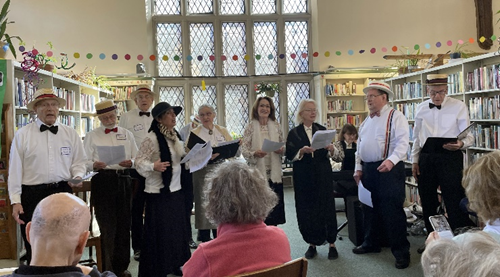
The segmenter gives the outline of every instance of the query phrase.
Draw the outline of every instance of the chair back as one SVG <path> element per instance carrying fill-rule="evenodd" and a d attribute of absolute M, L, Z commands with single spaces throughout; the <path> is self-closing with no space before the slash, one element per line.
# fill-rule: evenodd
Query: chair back
<path fill-rule="evenodd" d="M 307 274 L 307 263 L 308 265 L 307 259 L 303 258 L 298 258 L 284 264 L 269 268 L 247 273 L 236 275 L 232 277 L 286 277 L 305 277 Z"/>

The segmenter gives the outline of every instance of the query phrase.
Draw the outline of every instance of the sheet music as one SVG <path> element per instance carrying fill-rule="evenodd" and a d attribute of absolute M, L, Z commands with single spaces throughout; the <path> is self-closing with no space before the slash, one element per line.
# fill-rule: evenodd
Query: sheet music
<path fill-rule="evenodd" d="M 97 146 L 97 150 L 99 158 L 99 161 L 106 163 L 107 165 L 111 165 L 118 164 L 126 159 L 125 149 L 124 145 L 121 145 L 117 146 Z"/>
<path fill-rule="evenodd" d="M 373 208 L 372 198 L 371 196 L 371 192 L 365 188 L 360 179 L 358 187 L 358 197 L 360 202 L 368 206 Z"/>
<path fill-rule="evenodd" d="M 311 147 L 315 149 L 315 150 L 324 148 L 330 144 L 331 144 L 335 136 L 336 132 L 336 130 L 320 130 L 315 132 L 312 138 Z"/>
<path fill-rule="evenodd" d="M 277 142 L 266 139 L 264 139 L 264 141 L 261 150 L 268 153 L 278 150 L 285 145 L 285 142 Z"/>
<path fill-rule="evenodd" d="M 184 163 L 189 162 L 190 173 L 196 172 L 206 166 L 212 155 L 213 150 L 210 141 L 202 145 L 199 143 L 194 146 L 185 157 L 181 160 L 180 164 Z"/>

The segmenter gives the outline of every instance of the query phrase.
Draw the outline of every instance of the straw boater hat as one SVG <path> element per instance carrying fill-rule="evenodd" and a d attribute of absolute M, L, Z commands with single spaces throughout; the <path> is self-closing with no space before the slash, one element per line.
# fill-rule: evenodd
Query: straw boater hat
<path fill-rule="evenodd" d="M 95 104 L 96 114 L 97 115 L 99 116 L 100 115 L 117 109 L 117 107 L 112 100 L 106 100 Z"/>
<path fill-rule="evenodd" d="M 388 95 L 388 99 L 389 101 L 392 100 L 394 94 L 391 89 L 389 84 L 386 83 L 382 81 L 377 80 L 373 80 L 368 83 L 368 84 L 364 89 L 363 87 L 363 91 L 366 95 L 368 92 L 368 90 L 372 89 L 376 89 L 380 90 L 384 92 Z"/>
<path fill-rule="evenodd" d="M 33 96 L 32 101 L 27 104 L 27 108 L 30 110 L 35 110 L 35 104 L 40 101 L 50 99 L 56 100 L 60 103 L 60 108 L 65 106 L 66 104 L 66 100 L 62 98 L 58 97 L 54 90 L 49 88 L 43 88 L 38 90 L 37 90 Z"/>
<path fill-rule="evenodd" d="M 451 84 L 449 83 L 448 82 L 448 75 L 446 74 L 429 74 L 427 75 L 426 84 L 428 86 L 437 86 Z"/>
<path fill-rule="evenodd" d="M 155 94 L 151 89 L 149 85 L 138 85 L 135 91 L 133 91 L 130 95 L 130 99 L 135 99 L 136 95 L 141 92 L 145 92 L 149 93 L 153 95 Z"/>
<path fill-rule="evenodd" d="M 191 122 L 196 124 L 197 125 L 201 124 L 201 122 L 197 115 L 192 115 L 190 118 Z"/>

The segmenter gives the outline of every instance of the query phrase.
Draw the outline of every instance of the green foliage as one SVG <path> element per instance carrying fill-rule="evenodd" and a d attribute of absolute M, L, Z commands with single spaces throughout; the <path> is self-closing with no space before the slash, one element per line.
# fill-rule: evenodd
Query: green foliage
<path fill-rule="evenodd" d="M 277 93 L 281 92 L 281 86 L 277 83 L 268 83 L 262 82 L 255 86 L 255 91 L 260 94 L 263 93 L 269 96 L 274 96 L 275 93 Z"/>
<path fill-rule="evenodd" d="M 8 13 L 8 9 L 10 5 L 10 0 L 7 0 L 4 4 L 1 10 L 0 15 L 0 39 L 3 43 L 7 43 L 9 48 L 14 56 L 17 60 L 17 55 L 16 50 L 12 42 L 12 39 L 16 39 L 22 42 L 22 39 L 18 36 L 12 36 L 7 33 L 6 32 L 7 24 L 14 23 L 14 21 L 9 21 L 7 17 Z M 4 51 L 1 48 L 0 51 Z"/>

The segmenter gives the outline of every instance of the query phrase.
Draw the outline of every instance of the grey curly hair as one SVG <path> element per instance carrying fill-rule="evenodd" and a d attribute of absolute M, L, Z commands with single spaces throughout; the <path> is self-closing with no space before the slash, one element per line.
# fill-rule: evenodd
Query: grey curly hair
<path fill-rule="evenodd" d="M 207 184 L 205 191 L 205 197 L 206 217 L 213 223 L 217 225 L 224 223 L 236 223 L 240 224 L 251 223 L 255 223 L 266 218 L 270 212 L 278 202 L 278 197 L 269 186 L 268 183 L 258 170 L 249 166 L 245 163 L 237 161 L 233 161 L 223 163 L 210 173 L 206 180 Z"/>

